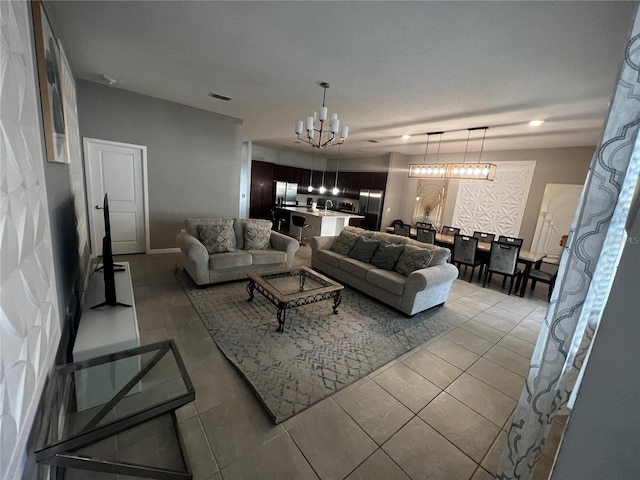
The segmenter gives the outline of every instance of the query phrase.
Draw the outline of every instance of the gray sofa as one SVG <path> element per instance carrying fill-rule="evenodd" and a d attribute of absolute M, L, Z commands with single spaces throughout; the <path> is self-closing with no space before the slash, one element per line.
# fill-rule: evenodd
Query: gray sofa
<path fill-rule="evenodd" d="M 313 237 L 311 241 L 313 268 L 328 275 L 345 284 L 385 303 L 409 316 L 446 302 L 453 282 L 458 277 L 458 269 L 446 261 L 450 256 L 450 251 L 445 248 L 419 242 L 402 236 L 380 232 L 373 232 L 353 227 L 345 227 L 341 236 Z M 376 240 L 404 246 L 398 249 L 403 251 L 394 266 L 388 265 L 383 268 L 350 256 L 354 253 L 355 245 L 347 254 L 343 244 L 340 249 L 334 242 L 344 243 L 344 237 L 353 239 L 354 233 L 357 238 L 363 236 L 370 240 Z M 425 267 L 410 271 L 419 266 Z"/>
<path fill-rule="evenodd" d="M 299 247 L 298 242 L 294 239 L 269 229 L 272 222 L 266 220 L 226 219 L 203 219 L 193 218 L 185 220 L 185 229 L 177 234 L 176 240 L 181 250 L 183 261 L 183 266 L 197 285 L 203 285 L 246 278 L 248 273 L 253 272 L 271 271 L 291 268 L 295 254 Z M 206 225 L 220 224 L 226 221 L 234 229 L 227 239 L 231 241 L 230 251 L 226 251 L 218 253 L 210 253 L 201 240 L 198 229 Z M 265 234 L 269 236 L 267 244 L 258 249 L 245 249 L 245 240 L 248 221 L 267 230 Z"/>

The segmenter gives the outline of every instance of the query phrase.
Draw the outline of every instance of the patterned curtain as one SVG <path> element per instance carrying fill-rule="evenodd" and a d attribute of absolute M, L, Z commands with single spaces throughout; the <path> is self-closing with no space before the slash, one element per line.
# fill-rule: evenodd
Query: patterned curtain
<path fill-rule="evenodd" d="M 613 98 L 601 141 L 592 162 L 559 268 L 558 278 L 546 317 L 531 360 L 530 371 L 516 409 L 497 476 L 500 479 L 528 479 L 543 446 L 555 415 L 566 406 L 588 354 L 593 339 L 596 333 L 616 271 L 616 267 L 626 239 L 625 225 L 633 195 L 640 177 L 640 144 L 637 139 L 640 120 L 640 16 L 636 14 L 633 30 L 625 51 L 624 63 Z"/>

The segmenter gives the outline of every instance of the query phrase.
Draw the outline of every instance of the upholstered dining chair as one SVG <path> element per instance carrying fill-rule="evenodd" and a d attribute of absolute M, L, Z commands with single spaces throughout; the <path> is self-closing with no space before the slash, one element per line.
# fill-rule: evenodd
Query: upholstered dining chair
<path fill-rule="evenodd" d="M 436 230 L 428 228 L 417 227 L 417 231 L 416 240 L 425 243 L 435 244 L 435 240 Z"/>
<path fill-rule="evenodd" d="M 415 226 L 415 228 L 434 229 L 432 223 L 426 222 L 416 222 L 414 226 Z"/>
<path fill-rule="evenodd" d="M 410 228 L 411 228 L 409 224 L 394 224 L 394 234 L 409 237 L 410 233 Z"/>
<path fill-rule="evenodd" d="M 441 230 L 441 234 L 446 235 L 454 236 L 460 233 L 460 228 L 448 226 L 443 226 Z"/>
<path fill-rule="evenodd" d="M 478 242 L 490 243 L 494 241 L 495 239 L 495 234 L 488 233 L 479 231 L 475 231 L 474 230 L 473 237 L 478 238 Z"/>
<path fill-rule="evenodd" d="M 500 235 L 498 238 L 499 243 L 500 242 L 517 245 L 521 247 L 523 243 L 523 239 L 514 237 Z"/>
<path fill-rule="evenodd" d="M 513 289 L 514 283 L 514 279 L 516 279 L 516 284 L 515 289 L 518 290 L 522 276 L 522 271 L 518 269 L 517 264 L 521 246 L 513 243 L 506 243 L 498 241 L 492 241 L 488 267 L 486 268 L 483 287 L 486 287 L 487 282 L 491 280 L 492 273 L 495 273 L 503 275 L 502 289 L 506 284 L 506 279 L 510 277 L 510 283 L 508 293 L 510 296 Z"/>
<path fill-rule="evenodd" d="M 548 300 L 550 300 L 556 281 L 558 273 L 557 267 L 555 272 L 550 272 L 542 270 L 539 268 L 535 268 L 531 270 L 529 277 L 531 280 L 531 292 L 535 289 L 536 282 L 544 283 L 549 285 L 548 292 Z M 566 244 L 569 235 L 563 235 L 560 242 L 560 246 L 564 247 Z M 559 260 L 558 264 L 561 262 Z M 564 254 L 564 248 L 563 251 Z"/>
<path fill-rule="evenodd" d="M 482 277 L 484 261 L 478 254 L 477 246 L 478 244 L 478 238 L 456 234 L 454 238 L 454 245 L 451 263 L 458 266 L 459 270 L 461 265 L 465 265 L 465 271 L 467 266 L 471 266 L 472 268 L 469 280 L 471 283 L 476 267 L 480 266 L 478 281 Z"/>

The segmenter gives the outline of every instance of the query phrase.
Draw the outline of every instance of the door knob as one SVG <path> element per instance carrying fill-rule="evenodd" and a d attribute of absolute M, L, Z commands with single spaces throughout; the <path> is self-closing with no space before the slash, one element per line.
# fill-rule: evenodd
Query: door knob
<path fill-rule="evenodd" d="M 103 209 L 103 206 L 99 205 L 95 205 L 95 209 Z"/>

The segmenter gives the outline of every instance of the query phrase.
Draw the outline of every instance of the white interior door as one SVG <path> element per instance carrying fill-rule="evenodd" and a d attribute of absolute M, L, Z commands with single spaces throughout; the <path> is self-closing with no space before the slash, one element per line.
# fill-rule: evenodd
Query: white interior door
<path fill-rule="evenodd" d="M 104 216 L 102 208 L 104 195 L 108 194 L 112 248 L 114 254 L 142 253 L 146 251 L 146 235 L 145 194 L 146 146 L 141 146 L 94 139 L 84 138 L 85 161 L 87 174 L 88 191 L 92 245 L 93 253 L 97 255 L 100 251 L 104 234 Z"/>

